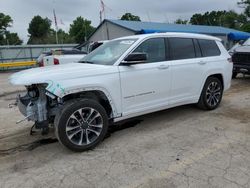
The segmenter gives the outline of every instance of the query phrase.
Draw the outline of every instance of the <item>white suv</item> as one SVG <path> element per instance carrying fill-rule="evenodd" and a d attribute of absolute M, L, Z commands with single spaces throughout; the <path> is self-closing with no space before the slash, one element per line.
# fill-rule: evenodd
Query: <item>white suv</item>
<path fill-rule="evenodd" d="M 18 98 L 18 105 L 21 112 L 25 115 L 26 119 L 34 121 L 37 128 L 45 129 L 50 124 L 54 124 L 57 137 L 62 144 L 73 151 L 83 151 L 93 148 L 103 140 L 110 124 L 116 122 L 149 113 L 177 106 L 196 103 L 200 108 L 207 110 L 214 110 L 219 106 L 224 91 L 230 88 L 233 67 L 228 53 L 218 38 L 204 35 L 181 33 L 163 33 L 161 34 L 137 35 L 116 39 L 108 42 L 83 58 L 79 63 L 40 68 L 22 71 L 11 76 L 10 83 L 17 85 L 25 85 L 27 89 L 27 95 Z"/>

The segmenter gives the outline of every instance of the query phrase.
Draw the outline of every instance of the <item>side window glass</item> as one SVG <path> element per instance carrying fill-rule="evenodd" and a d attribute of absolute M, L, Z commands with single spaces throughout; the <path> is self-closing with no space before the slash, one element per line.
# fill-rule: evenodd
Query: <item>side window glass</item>
<path fill-rule="evenodd" d="M 202 53 L 203 57 L 219 56 L 221 54 L 220 50 L 217 45 L 215 41 L 211 40 L 206 40 L 200 39 L 198 40 Z"/>
<path fill-rule="evenodd" d="M 149 39 L 143 42 L 134 52 L 146 53 L 147 55 L 147 63 L 149 63 L 165 61 L 166 59 L 165 41 L 164 38 L 152 38 L 154 39 Z"/>
<path fill-rule="evenodd" d="M 194 58 L 196 57 L 195 50 L 193 42 L 193 39 L 187 38 L 169 38 L 169 40 L 171 51 L 171 58 L 172 60 L 176 60 L 187 59 Z"/>

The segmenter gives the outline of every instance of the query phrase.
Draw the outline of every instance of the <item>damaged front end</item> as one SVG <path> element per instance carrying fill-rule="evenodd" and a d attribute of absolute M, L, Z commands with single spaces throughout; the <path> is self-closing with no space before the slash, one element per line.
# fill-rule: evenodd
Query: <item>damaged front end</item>
<path fill-rule="evenodd" d="M 57 97 L 47 91 L 46 90 L 47 84 L 38 84 L 36 85 L 26 86 L 27 91 L 25 95 L 24 96 L 18 95 L 16 103 L 20 111 L 25 117 L 24 119 L 16 123 L 19 123 L 26 120 L 35 122 L 35 128 L 38 129 L 48 129 L 50 123 L 53 123 L 53 121 L 58 109 L 58 104 Z"/>

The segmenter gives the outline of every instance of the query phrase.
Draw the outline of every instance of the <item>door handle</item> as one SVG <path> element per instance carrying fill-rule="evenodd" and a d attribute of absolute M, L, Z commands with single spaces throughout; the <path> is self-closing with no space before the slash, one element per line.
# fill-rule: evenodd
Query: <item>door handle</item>
<path fill-rule="evenodd" d="M 161 65 L 157 68 L 161 70 L 162 70 L 170 68 L 169 67 L 169 65 Z"/>
<path fill-rule="evenodd" d="M 205 65 L 207 63 L 204 61 L 199 61 L 198 64 L 201 65 Z"/>

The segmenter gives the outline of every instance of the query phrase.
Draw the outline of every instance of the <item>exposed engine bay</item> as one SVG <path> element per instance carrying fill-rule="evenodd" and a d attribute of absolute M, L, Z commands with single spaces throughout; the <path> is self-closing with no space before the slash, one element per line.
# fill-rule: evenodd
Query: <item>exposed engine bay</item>
<path fill-rule="evenodd" d="M 50 93 L 45 89 L 47 85 L 45 84 L 40 84 L 36 85 L 26 86 L 27 92 L 24 96 L 18 95 L 17 100 L 17 105 L 20 111 L 25 117 L 26 118 L 20 121 L 21 122 L 25 120 L 36 122 L 35 123 L 35 128 L 40 129 L 47 129 L 50 123 L 53 123 L 54 118 L 56 114 L 58 111 L 59 104 L 57 100 L 57 97 Z"/>

